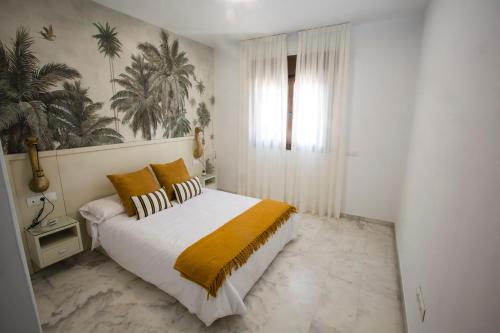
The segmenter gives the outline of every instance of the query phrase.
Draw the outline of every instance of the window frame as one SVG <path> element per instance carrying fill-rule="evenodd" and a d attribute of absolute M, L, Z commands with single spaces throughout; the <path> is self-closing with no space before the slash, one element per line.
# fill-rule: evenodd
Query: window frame
<path fill-rule="evenodd" d="M 297 55 L 287 55 L 287 72 L 288 82 L 287 80 L 288 88 L 287 113 L 287 119 L 286 142 L 286 150 L 291 150 L 292 142 L 292 137 L 293 115 L 293 100 L 295 79 L 296 69 L 296 65 Z"/>

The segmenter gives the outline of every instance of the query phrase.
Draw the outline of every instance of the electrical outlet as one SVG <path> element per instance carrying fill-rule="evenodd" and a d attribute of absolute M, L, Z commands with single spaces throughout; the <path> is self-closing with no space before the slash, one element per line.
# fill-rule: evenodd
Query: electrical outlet
<path fill-rule="evenodd" d="M 422 322 L 424 322 L 426 313 L 425 305 L 423 296 L 423 292 L 421 286 L 419 286 L 416 296 L 417 296 L 417 301 L 420 314 L 421 323 Z"/>
<path fill-rule="evenodd" d="M 29 197 L 26 199 L 27 203 L 28 207 L 29 207 L 42 204 L 42 202 L 41 198 L 43 198 L 43 196 L 42 195 L 39 195 L 35 196 Z M 51 201 L 53 202 L 57 200 L 57 196 L 55 192 L 47 192 L 49 193 L 45 193 L 45 197 L 46 197 Z"/>

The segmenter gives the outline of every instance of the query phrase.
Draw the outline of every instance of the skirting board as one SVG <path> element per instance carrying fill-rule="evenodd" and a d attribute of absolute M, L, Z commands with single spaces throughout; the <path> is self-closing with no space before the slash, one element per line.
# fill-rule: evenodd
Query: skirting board
<path fill-rule="evenodd" d="M 397 238 L 397 234 L 395 231 L 395 237 L 394 242 L 395 240 L 396 254 L 396 259 L 398 267 L 398 279 L 400 291 L 400 297 L 401 307 L 403 319 L 403 323 L 404 333 L 408 333 L 407 317 L 406 313 L 405 298 L 402 279 L 401 268 L 399 253 L 399 250 Z"/>
<path fill-rule="evenodd" d="M 341 213 L 339 217 L 343 218 L 371 223 L 380 225 L 394 228 L 394 222 L 392 222 L 381 220 L 364 217 L 343 213 Z"/>
<path fill-rule="evenodd" d="M 400 292 L 400 297 L 401 307 L 403 319 L 403 326 L 404 332 L 408 332 L 406 311 L 405 302 L 405 298 L 402 280 L 400 259 L 399 256 L 399 251 L 396 232 L 395 231 L 394 246 L 395 246 L 396 258 L 398 273 L 398 281 Z M 375 219 L 358 216 L 349 214 L 341 213 L 340 217 L 352 220 L 361 221 L 374 224 L 391 227 L 391 228 L 395 229 L 395 223 L 382 220 Z"/>

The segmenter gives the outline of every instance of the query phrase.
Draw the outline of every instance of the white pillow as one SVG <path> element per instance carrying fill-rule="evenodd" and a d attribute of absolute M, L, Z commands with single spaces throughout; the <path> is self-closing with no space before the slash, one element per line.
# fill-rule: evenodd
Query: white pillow
<path fill-rule="evenodd" d="M 125 209 L 118 195 L 115 194 L 113 195 L 96 200 L 90 202 L 86 204 L 79 209 L 80 214 L 87 220 L 93 224 L 96 223 L 101 223 L 115 216 L 120 214 L 125 213 Z"/>

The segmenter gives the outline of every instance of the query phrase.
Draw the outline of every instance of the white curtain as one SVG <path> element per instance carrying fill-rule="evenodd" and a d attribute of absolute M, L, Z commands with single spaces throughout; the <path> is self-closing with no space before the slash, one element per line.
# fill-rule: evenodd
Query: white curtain
<path fill-rule="evenodd" d="M 241 43 L 241 83 L 241 106 L 240 110 L 238 192 L 248 196 L 273 198 L 279 200 L 285 200 L 285 153 L 287 101 L 287 58 L 286 35 L 280 35 L 246 41 Z"/>
<path fill-rule="evenodd" d="M 350 26 L 346 24 L 299 32 L 296 74 L 295 78 L 292 135 L 292 149 L 287 159 L 286 200 L 296 205 L 300 211 L 305 211 L 322 216 L 333 216 L 338 218 L 340 213 L 345 157 L 345 104 L 347 87 L 349 39 Z"/>

